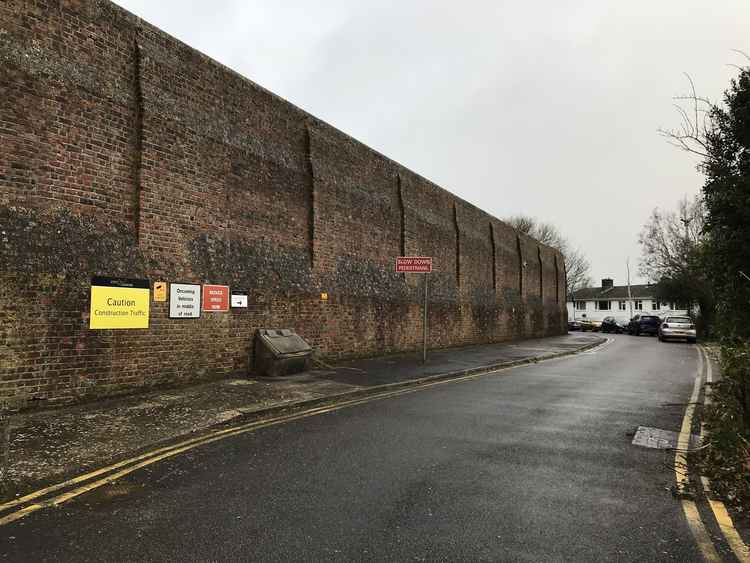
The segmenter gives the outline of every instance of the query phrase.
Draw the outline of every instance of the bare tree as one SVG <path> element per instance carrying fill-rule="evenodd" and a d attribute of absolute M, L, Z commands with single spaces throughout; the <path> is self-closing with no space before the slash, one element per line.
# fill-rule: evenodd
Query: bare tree
<path fill-rule="evenodd" d="M 565 262 L 567 291 L 568 295 L 591 284 L 590 271 L 590 263 L 579 249 L 574 248 L 571 244 L 559 231 L 554 225 L 540 221 L 536 218 L 524 215 L 516 215 L 506 219 L 506 222 L 518 231 L 528 235 L 542 243 L 558 249 L 563 255 Z"/>
<path fill-rule="evenodd" d="M 680 116 L 681 122 L 679 127 L 668 129 L 659 128 L 658 133 L 665 137 L 669 143 L 680 149 L 700 157 L 702 159 L 707 159 L 711 157 L 710 150 L 712 137 L 716 136 L 719 130 L 722 113 L 716 104 L 712 102 L 707 98 L 697 95 L 694 82 L 689 74 L 684 73 L 689 83 L 689 93 L 673 97 L 674 105 Z M 750 61 L 750 55 L 740 50 L 732 50 Z M 746 72 L 748 68 L 733 64 L 728 64 L 742 72 Z"/>
<path fill-rule="evenodd" d="M 714 105 L 709 99 L 697 95 L 694 83 L 689 74 L 685 73 L 691 89 L 688 94 L 673 97 L 674 105 L 680 116 L 681 122 L 680 126 L 672 129 L 658 129 L 659 134 L 665 137 L 669 143 L 685 151 L 703 158 L 707 158 L 709 151 L 707 140 L 715 129 L 715 125 L 712 117 Z"/>
<path fill-rule="evenodd" d="M 698 169 L 705 177 L 702 191 L 705 219 L 690 220 L 690 210 L 683 204 L 678 214 L 683 230 L 675 217 L 661 214 L 656 210 L 645 227 L 640 240 L 643 247 L 642 271 L 672 295 L 683 294 L 686 299 L 699 304 L 704 324 L 709 330 L 717 311 L 722 313 L 716 317 L 716 328 L 725 335 L 750 336 L 750 310 L 747 306 L 750 295 L 750 284 L 746 284 L 745 270 L 750 268 L 746 244 L 750 237 L 750 220 L 745 187 L 750 176 L 747 124 L 750 120 L 748 101 L 750 95 L 750 55 L 742 51 L 734 50 L 747 61 L 742 66 L 734 64 L 727 65 L 739 70 L 738 75 L 732 79 L 720 102 L 714 103 L 697 95 L 692 79 L 687 76 L 690 87 L 689 94 L 675 98 L 682 125 L 674 129 L 658 131 L 673 145 L 699 158 Z M 689 222 L 690 229 L 684 230 Z"/>
<path fill-rule="evenodd" d="M 590 273 L 590 263 L 581 250 L 567 246 L 561 250 L 565 258 L 566 268 L 566 274 L 567 294 L 571 296 L 573 292 L 583 288 L 591 286 L 592 283 Z"/>
<path fill-rule="evenodd" d="M 703 199 L 696 195 L 692 200 L 685 198 L 679 203 L 677 211 L 663 211 L 655 208 L 639 236 L 642 253 L 639 270 L 644 277 L 656 283 L 656 293 L 659 298 L 686 303 L 691 310 L 696 303 L 700 310 L 700 329 L 706 332 L 713 321 L 715 302 L 711 279 L 705 266 L 705 250 L 704 229 L 706 217 Z"/>
<path fill-rule="evenodd" d="M 655 208 L 640 234 L 638 239 L 643 251 L 639 269 L 640 274 L 652 281 L 657 282 L 665 278 L 674 279 L 686 277 L 690 270 L 694 268 L 696 256 L 703 234 L 705 219 L 704 203 L 699 195 L 691 200 L 685 198 L 679 202 L 678 211 L 665 211 Z"/>

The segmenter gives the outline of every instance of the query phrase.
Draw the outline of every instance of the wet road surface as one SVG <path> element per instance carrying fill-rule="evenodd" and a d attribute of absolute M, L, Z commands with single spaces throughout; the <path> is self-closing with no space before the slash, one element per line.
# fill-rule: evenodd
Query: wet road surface
<path fill-rule="evenodd" d="M 678 501 L 667 490 L 674 483 L 673 454 L 631 445 L 632 434 L 638 425 L 678 431 L 697 368 L 697 348 L 683 343 L 660 344 L 655 338 L 618 335 L 605 347 L 578 355 L 520 367 L 468 381 L 447 384 L 275 426 L 210 444 L 148 467 L 54 509 L 43 510 L 0 528 L 0 559 L 16 561 L 260 560 L 265 561 L 366 560 L 415 561 L 428 560 L 545 561 L 701 561 Z"/>

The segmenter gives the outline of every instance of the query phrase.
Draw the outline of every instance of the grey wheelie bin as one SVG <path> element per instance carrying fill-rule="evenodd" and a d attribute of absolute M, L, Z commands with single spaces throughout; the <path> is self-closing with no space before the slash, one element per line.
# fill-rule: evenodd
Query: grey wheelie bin
<path fill-rule="evenodd" d="M 256 336 L 254 349 L 255 371 L 256 375 L 273 377 L 301 372 L 309 369 L 312 358 L 312 347 L 292 329 L 260 329 Z"/>

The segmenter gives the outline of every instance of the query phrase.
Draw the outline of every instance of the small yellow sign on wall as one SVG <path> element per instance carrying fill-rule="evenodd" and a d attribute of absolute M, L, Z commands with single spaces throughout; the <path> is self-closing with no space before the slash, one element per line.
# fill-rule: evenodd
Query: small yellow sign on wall
<path fill-rule="evenodd" d="M 149 280 L 97 277 L 92 278 L 91 289 L 90 316 L 89 329 L 126 329 L 149 328 L 149 315 L 150 299 Z"/>
<path fill-rule="evenodd" d="M 166 302 L 167 298 L 167 283 L 159 281 L 154 283 L 154 296 L 153 298 L 155 302 Z"/>

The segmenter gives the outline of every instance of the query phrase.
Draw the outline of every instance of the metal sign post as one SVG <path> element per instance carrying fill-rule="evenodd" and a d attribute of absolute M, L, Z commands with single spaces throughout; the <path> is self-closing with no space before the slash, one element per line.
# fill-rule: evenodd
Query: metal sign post
<path fill-rule="evenodd" d="M 432 257 L 418 256 L 402 257 L 396 257 L 395 270 L 396 273 L 417 273 L 428 274 L 432 272 Z M 428 276 L 424 275 L 424 293 L 423 316 L 423 363 L 426 363 L 427 359 L 428 323 Z"/>
<path fill-rule="evenodd" d="M 427 331 L 428 321 L 428 275 L 424 275 L 424 295 L 423 318 L 423 363 L 426 363 L 427 359 L 427 351 L 428 329 Z"/>

